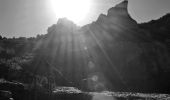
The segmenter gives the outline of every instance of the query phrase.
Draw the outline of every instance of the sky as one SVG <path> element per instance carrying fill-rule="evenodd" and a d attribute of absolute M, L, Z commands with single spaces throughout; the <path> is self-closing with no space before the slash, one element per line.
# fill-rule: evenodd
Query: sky
<path fill-rule="evenodd" d="M 0 0 L 0 35 L 7 37 L 30 37 L 35 36 L 38 34 L 46 34 L 47 32 L 47 28 L 51 26 L 53 24 L 57 23 L 57 19 L 58 19 L 54 13 L 51 9 L 50 5 L 49 0 Z M 130 14 L 138 23 L 145 22 L 149 21 L 153 19 L 157 19 L 166 14 L 166 13 L 170 13 L 170 0 L 129 0 L 128 10 Z M 96 20 L 101 13 L 107 14 L 107 10 L 112 7 L 116 4 L 122 1 L 123 0 L 90 0 L 93 2 L 91 6 L 90 11 L 86 17 L 86 19 L 77 24 L 80 26 L 84 26 L 83 25 L 91 23 L 91 22 Z"/>

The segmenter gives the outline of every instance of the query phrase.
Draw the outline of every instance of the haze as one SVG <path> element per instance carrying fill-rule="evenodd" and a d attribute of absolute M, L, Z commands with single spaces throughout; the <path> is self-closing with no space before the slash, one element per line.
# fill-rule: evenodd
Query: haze
<path fill-rule="evenodd" d="M 50 5 L 49 0 L 0 0 L 0 35 L 7 37 L 30 37 L 35 36 L 38 34 L 46 34 L 46 31 L 48 27 L 57 22 L 57 19 L 55 15 L 51 9 L 50 11 Z M 157 19 L 165 14 L 170 12 L 170 0 L 129 0 L 129 7 L 128 7 L 130 15 L 139 23 L 149 21 L 153 19 Z M 118 3 L 122 1 L 120 0 L 92 0 L 93 3 L 91 9 L 90 7 L 90 12 L 86 18 L 86 19 L 77 24 L 80 26 L 82 26 L 96 20 L 98 18 L 99 14 L 103 13 L 106 14 L 108 9 L 114 6 Z"/>

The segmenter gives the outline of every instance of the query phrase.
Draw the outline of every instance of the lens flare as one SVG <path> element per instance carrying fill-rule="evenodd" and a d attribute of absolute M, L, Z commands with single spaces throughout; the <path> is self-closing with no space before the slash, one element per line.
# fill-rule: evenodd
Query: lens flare
<path fill-rule="evenodd" d="M 52 9 L 58 19 L 59 18 L 65 17 L 70 20 L 71 20 L 77 24 L 81 21 L 84 20 L 88 13 L 90 9 L 91 4 L 91 0 L 50 0 L 50 4 Z"/>

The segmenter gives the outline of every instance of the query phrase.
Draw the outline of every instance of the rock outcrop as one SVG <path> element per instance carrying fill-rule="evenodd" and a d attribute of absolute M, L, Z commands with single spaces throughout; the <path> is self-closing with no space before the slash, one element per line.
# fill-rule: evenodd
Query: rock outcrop
<path fill-rule="evenodd" d="M 49 60 L 50 63 L 63 73 L 63 76 L 73 83 L 77 87 L 93 91 L 111 90 L 118 91 L 127 91 L 150 92 L 156 92 L 167 91 L 168 84 L 165 83 L 165 81 L 170 79 L 164 72 L 170 64 L 168 62 L 170 58 L 166 55 L 170 53 L 167 51 L 167 47 L 162 43 L 152 38 L 152 34 L 147 30 L 139 27 L 136 21 L 132 19 L 128 12 L 128 1 L 125 0 L 121 3 L 109 9 L 107 15 L 101 14 L 96 21 L 88 25 L 84 26 L 80 28 L 71 22 L 66 19 L 60 19 L 57 24 L 54 25 L 48 29 L 48 32 L 41 41 L 39 46 L 37 50 L 40 56 L 44 57 Z M 166 80 L 161 79 L 165 78 Z"/>

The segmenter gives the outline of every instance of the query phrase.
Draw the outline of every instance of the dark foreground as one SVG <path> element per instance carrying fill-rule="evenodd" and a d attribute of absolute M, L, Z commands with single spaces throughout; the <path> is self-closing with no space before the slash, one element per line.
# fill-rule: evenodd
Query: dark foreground
<path fill-rule="evenodd" d="M 73 93 L 56 94 L 53 96 L 56 97 L 52 100 L 170 100 L 170 95 L 166 94 L 150 94 L 138 93 L 122 92 L 110 92 L 107 91 L 103 92 L 97 92 L 76 93 L 75 94 Z"/>
<path fill-rule="evenodd" d="M 84 92 L 73 87 L 59 87 L 57 88 L 51 92 L 44 92 L 42 89 L 41 91 L 36 89 L 37 90 L 27 90 L 21 91 L 23 90 L 18 89 L 14 91 L 15 90 L 10 91 L 0 90 L 0 100 L 170 100 L 170 95 L 168 94 L 162 94 L 150 93 L 152 94 L 141 93 L 123 92 L 111 92 L 107 91 L 99 92 Z M 14 87 L 12 88 L 14 89 Z M 16 89 L 16 86 L 15 88 Z"/>

